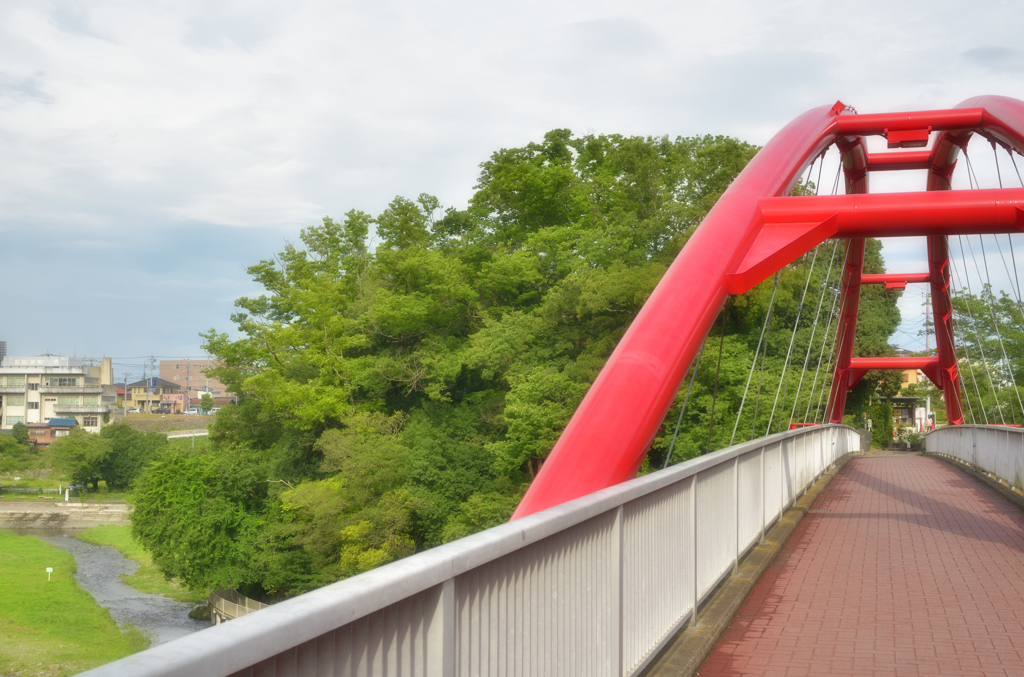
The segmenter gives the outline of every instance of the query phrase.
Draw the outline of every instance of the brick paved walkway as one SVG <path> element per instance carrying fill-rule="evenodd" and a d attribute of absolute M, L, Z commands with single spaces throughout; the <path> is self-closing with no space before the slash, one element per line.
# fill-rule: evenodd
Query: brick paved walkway
<path fill-rule="evenodd" d="M 818 499 L 750 595 L 699 673 L 701 677 L 750 675 L 771 676 L 822 675 L 1024 675 L 1024 514 L 976 481 L 937 460 L 915 455 L 860 457 L 847 464 Z"/>

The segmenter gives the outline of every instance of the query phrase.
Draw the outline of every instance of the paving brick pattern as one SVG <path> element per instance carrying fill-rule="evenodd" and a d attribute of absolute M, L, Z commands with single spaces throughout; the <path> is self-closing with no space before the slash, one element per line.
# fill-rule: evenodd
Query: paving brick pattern
<path fill-rule="evenodd" d="M 702 677 L 750 675 L 781 677 L 812 675 L 1024 675 L 1024 513 L 979 483 L 940 461 L 916 455 L 859 457 L 846 465 L 814 504 L 746 601 L 699 673 Z"/>

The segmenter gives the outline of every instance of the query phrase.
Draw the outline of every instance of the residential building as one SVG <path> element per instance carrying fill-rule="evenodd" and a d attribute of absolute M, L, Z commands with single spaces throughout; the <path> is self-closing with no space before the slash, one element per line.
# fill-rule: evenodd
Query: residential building
<path fill-rule="evenodd" d="M 204 393 L 208 393 L 216 399 L 221 398 L 230 398 L 231 403 L 238 399 L 228 392 L 225 385 L 207 374 L 207 371 L 218 365 L 215 360 L 185 358 L 180 360 L 160 360 L 159 365 L 159 377 L 164 380 L 172 382 L 182 387 L 183 401 L 183 410 L 193 406 L 198 406 L 199 401 Z"/>
<path fill-rule="evenodd" d="M 901 372 L 901 380 L 900 389 L 902 390 L 909 386 L 924 382 L 925 378 L 922 371 L 915 369 L 908 369 Z M 904 349 L 899 348 L 895 350 L 896 357 L 906 357 L 910 356 L 910 352 Z"/>
<path fill-rule="evenodd" d="M 115 404 L 116 396 L 111 358 L 105 358 L 98 364 L 86 364 L 84 360 L 72 357 L 45 355 L 32 357 L 6 357 L 0 371 L 0 427 L 9 430 L 15 423 L 38 424 L 55 418 L 68 417 L 90 432 L 99 432 L 105 422 L 104 418 Z"/>
<path fill-rule="evenodd" d="M 127 406 L 131 409 L 137 409 L 143 413 L 153 413 L 160 409 L 181 412 L 182 392 L 181 386 L 158 377 L 152 377 L 129 384 Z"/>
<path fill-rule="evenodd" d="M 27 424 L 29 438 L 29 442 L 38 448 L 45 448 L 61 437 L 69 435 L 72 428 L 78 423 L 75 418 L 65 417 L 60 418 L 53 418 L 45 423 L 31 423 Z"/>

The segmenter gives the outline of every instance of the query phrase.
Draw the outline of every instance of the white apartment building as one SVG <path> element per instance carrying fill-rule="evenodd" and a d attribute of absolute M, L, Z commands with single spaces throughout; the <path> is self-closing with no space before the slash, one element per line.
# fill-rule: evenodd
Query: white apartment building
<path fill-rule="evenodd" d="M 104 424 L 104 417 L 116 403 L 117 388 L 114 382 L 111 358 L 103 358 L 100 365 L 87 365 L 79 358 L 59 356 L 38 356 L 34 357 L 5 357 L 0 369 L 0 428 L 9 429 L 16 423 L 44 423 L 53 418 L 74 418 L 80 426 L 91 432 L 98 432 Z"/>

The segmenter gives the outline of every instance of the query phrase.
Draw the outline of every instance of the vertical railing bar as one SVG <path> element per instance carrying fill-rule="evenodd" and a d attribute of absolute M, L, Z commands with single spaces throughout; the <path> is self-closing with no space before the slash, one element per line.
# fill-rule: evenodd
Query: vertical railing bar
<path fill-rule="evenodd" d="M 697 621 L 698 592 L 697 571 L 697 549 L 696 526 L 696 486 L 697 472 L 691 476 L 689 499 L 689 519 L 690 561 L 692 576 L 692 594 L 691 627 L 696 627 Z"/>
<path fill-rule="evenodd" d="M 762 545 L 765 541 L 766 513 L 766 494 L 767 484 L 765 474 L 765 445 L 760 448 L 760 476 L 759 480 L 761 495 L 761 515 L 760 542 Z"/>
<path fill-rule="evenodd" d="M 737 573 L 740 555 L 740 523 L 739 512 L 740 508 L 739 485 L 739 458 L 738 454 L 733 460 L 734 507 L 734 551 L 733 572 Z"/>
<path fill-rule="evenodd" d="M 612 602 L 614 610 L 612 615 L 613 621 L 612 634 L 612 664 L 613 674 L 617 677 L 623 674 L 623 549 L 623 523 L 624 511 L 621 504 L 617 509 L 614 519 L 611 540 L 613 550 L 611 561 L 611 578 L 614 588 L 612 592 L 613 596 Z"/>

